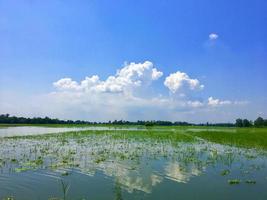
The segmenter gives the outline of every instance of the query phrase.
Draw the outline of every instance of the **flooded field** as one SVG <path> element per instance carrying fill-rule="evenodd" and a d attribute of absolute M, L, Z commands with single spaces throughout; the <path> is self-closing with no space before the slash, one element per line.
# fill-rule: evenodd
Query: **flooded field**
<path fill-rule="evenodd" d="M 115 199 L 119 200 L 126 199 L 267 199 L 267 151 L 259 148 L 241 148 L 210 142 L 190 132 L 200 132 L 197 130 L 168 128 L 156 129 L 143 129 L 138 130 L 114 129 L 94 129 L 56 134 L 19 136 L 15 137 L 0 137 L 0 199 L 42 199 Z"/>
<path fill-rule="evenodd" d="M 138 130 L 138 128 L 134 127 L 130 128 L 130 127 L 126 129 L 127 128 L 119 128 L 103 126 L 104 127 L 96 126 L 74 127 L 51 127 L 33 126 L 14 126 L 10 127 L 0 127 L 0 137 L 5 137 L 22 136 L 35 135 L 39 135 L 51 133 L 60 133 L 74 131 L 94 130 L 117 130 L 115 129 L 124 130 Z"/>

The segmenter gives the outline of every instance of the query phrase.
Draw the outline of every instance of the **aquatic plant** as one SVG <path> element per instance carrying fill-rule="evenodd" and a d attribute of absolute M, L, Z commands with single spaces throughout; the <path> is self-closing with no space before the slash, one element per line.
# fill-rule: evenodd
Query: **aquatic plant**
<path fill-rule="evenodd" d="M 252 184 L 256 184 L 256 181 L 254 180 L 246 180 L 245 183 Z"/>
<path fill-rule="evenodd" d="M 237 179 L 231 179 L 233 180 L 228 180 L 228 183 L 231 185 L 237 184 L 241 183 L 241 180 Z"/>
<path fill-rule="evenodd" d="M 249 149 L 237 148 L 233 146 L 221 145 L 203 140 L 191 135 L 191 133 L 170 130 L 166 127 L 159 130 L 153 127 L 148 131 L 140 130 L 142 131 L 91 131 L 73 132 L 53 135 L 7 138 L 0 140 L 0 153 L 1 173 L 18 173 L 26 171 L 31 172 L 31 171 L 48 173 L 52 173 L 54 177 L 70 179 L 74 176 L 66 177 L 72 174 L 79 173 L 92 176 L 98 172 L 115 179 L 118 183 L 118 191 L 125 190 L 129 192 L 140 191 L 147 193 L 151 192 L 153 187 L 161 182 L 165 179 L 181 183 L 190 183 L 191 180 L 206 173 L 215 172 L 218 176 L 239 173 L 246 177 L 246 172 L 253 174 L 261 171 L 265 172 L 266 160 L 267 153 L 253 149 Z M 61 184 L 66 198 L 69 190 L 69 184 Z M 237 179 L 227 181 L 230 184 L 239 184 L 241 181 Z M 250 184 L 254 184 L 253 180 L 247 180 L 246 183 Z M 217 181 L 226 181 L 222 178 Z"/>
<path fill-rule="evenodd" d="M 221 175 L 224 176 L 229 174 L 230 172 L 231 171 L 227 169 L 222 171 L 221 170 Z"/>

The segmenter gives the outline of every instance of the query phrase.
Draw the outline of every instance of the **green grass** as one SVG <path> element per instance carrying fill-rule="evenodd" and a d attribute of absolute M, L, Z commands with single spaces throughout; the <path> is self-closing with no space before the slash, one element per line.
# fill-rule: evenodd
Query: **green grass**
<path fill-rule="evenodd" d="M 233 127 L 229 128 L 225 127 L 217 127 L 195 126 L 154 126 L 150 127 L 129 125 L 87 125 L 53 124 L 36 124 L 32 125 L 26 124 L 18 124 L 12 125 L 4 124 L 0 124 L 0 128 L 12 126 L 31 126 L 54 127 L 87 127 L 98 126 L 114 128 L 113 130 L 87 130 L 75 132 L 69 132 L 56 134 L 52 134 L 29 136 L 17 136 L 11 138 L 22 138 L 20 137 L 30 138 L 59 137 L 75 137 L 84 136 L 90 134 L 110 134 L 114 137 L 128 137 L 137 139 L 141 139 L 147 137 L 158 139 L 164 139 L 172 141 L 182 140 L 185 141 L 192 141 L 198 138 L 217 143 L 231 145 L 239 147 L 252 148 L 262 149 L 267 150 L 267 128 L 237 128 Z M 139 130 L 124 130 L 130 127 L 135 128 Z"/>
<path fill-rule="evenodd" d="M 224 129 L 216 131 L 202 130 L 204 131 L 195 132 L 191 132 L 190 134 L 212 142 L 223 144 L 232 145 L 240 147 L 251 148 L 263 149 L 267 150 L 267 128 L 224 128 Z M 234 131 L 232 132 L 228 132 L 224 130 L 230 130 L 229 129 Z"/>

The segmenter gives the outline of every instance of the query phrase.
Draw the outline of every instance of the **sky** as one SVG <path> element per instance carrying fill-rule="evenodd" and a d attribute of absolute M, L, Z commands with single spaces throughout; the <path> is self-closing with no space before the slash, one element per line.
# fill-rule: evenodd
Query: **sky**
<path fill-rule="evenodd" d="M 259 116 L 267 118 L 267 93 L 265 89 L 267 85 L 267 1 L 261 0 L 211 1 L 213 0 L 145 1 L 137 0 L 133 1 L 83 0 L 74 1 L 52 0 L 43 1 L 33 0 L 0 0 L 0 113 L 29 117 L 46 116 L 63 119 L 77 119 L 93 121 L 124 120 L 161 120 L 199 122 L 232 122 L 237 118 L 247 118 L 253 120 Z"/>

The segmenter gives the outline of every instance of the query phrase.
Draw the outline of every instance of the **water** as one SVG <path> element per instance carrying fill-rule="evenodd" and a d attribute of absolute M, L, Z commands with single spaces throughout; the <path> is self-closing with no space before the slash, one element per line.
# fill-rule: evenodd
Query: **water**
<path fill-rule="evenodd" d="M 37 135 L 53 133 L 58 133 L 74 131 L 93 130 L 114 130 L 117 128 L 111 127 L 104 127 L 96 126 L 76 127 L 50 127 L 32 126 L 17 126 L 19 127 L 14 127 L 0 128 L 0 137 L 5 137 L 20 136 L 33 135 Z M 128 129 L 119 128 L 119 130 L 139 130 L 136 128 L 126 128 Z"/>
<path fill-rule="evenodd" d="M 179 138 L 159 137 L 147 133 L 131 134 L 121 131 L 117 132 L 113 130 L 101 133 L 81 134 L 56 134 L 52 136 L 46 136 L 26 138 L 0 138 L 0 199 L 7 197 L 13 197 L 17 199 L 40 199 L 63 198 L 62 183 L 70 186 L 66 198 L 71 199 L 178 199 L 267 199 L 267 168 L 267 155 L 265 151 L 243 149 L 196 140 L 189 140 L 183 137 Z M 230 185 L 228 181 L 237 179 L 241 183 Z"/>

